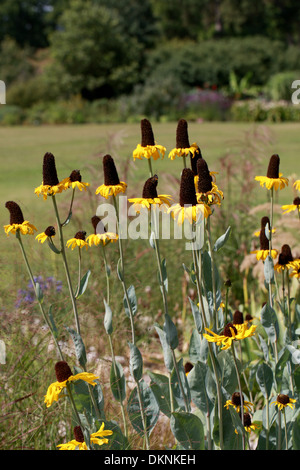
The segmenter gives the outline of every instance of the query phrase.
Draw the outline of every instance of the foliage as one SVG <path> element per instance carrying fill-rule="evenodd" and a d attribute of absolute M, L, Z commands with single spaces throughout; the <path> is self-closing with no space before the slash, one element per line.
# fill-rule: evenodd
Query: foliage
<path fill-rule="evenodd" d="M 267 83 L 265 87 L 266 94 L 271 100 L 276 101 L 284 100 L 287 101 L 291 101 L 292 90 L 291 86 L 294 81 L 300 79 L 300 70 L 296 71 L 289 71 L 278 73 L 271 77 Z"/>

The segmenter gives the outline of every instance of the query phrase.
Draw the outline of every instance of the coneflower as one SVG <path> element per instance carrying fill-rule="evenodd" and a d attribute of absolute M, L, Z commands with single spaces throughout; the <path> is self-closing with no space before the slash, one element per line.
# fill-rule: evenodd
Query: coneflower
<path fill-rule="evenodd" d="M 288 185 L 288 179 L 283 177 L 281 172 L 280 174 L 279 172 L 280 158 L 278 154 L 273 154 L 270 159 L 267 170 L 267 176 L 255 176 L 255 180 L 260 182 L 260 185 L 263 186 L 265 185 L 268 190 L 274 188 L 275 191 L 283 189 L 284 187 Z"/>
<path fill-rule="evenodd" d="M 155 141 L 151 123 L 148 119 L 142 119 L 141 122 L 141 144 L 138 144 L 136 148 L 133 152 L 133 156 L 134 160 L 139 159 L 145 158 L 149 160 L 151 157 L 155 160 L 159 159 L 160 157 L 164 158 L 165 153 L 166 149 L 164 146 L 156 144 Z"/>
<path fill-rule="evenodd" d="M 17 203 L 13 201 L 7 201 L 5 207 L 9 210 L 10 216 L 10 223 L 4 226 L 5 233 L 8 235 L 10 234 L 15 234 L 16 232 L 20 233 L 24 235 L 28 234 L 32 235 L 37 230 L 35 226 L 24 219 L 23 214 L 21 209 Z"/>
<path fill-rule="evenodd" d="M 170 195 L 157 195 L 158 176 L 154 175 L 145 181 L 142 193 L 142 197 L 132 198 L 127 201 L 132 202 L 136 213 L 140 212 L 141 208 L 151 209 L 151 208 L 155 210 L 156 206 L 160 207 L 165 211 L 170 205 L 170 200 L 172 199 Z"/>
<path fill-rule="evenodd" d="M 188 125 L 186 120 L 180 119 L 178 122 L 176 132 L 176 146 L 169 154 L 169 159 L 173 160 L 177 157 L 187 157 L 190 153 L 194 156 L 199 147 L 194 143 L 190 145 L 188 133 Z"/>
<path fill-rule="evenodd" d="M 109 155 L 105 155 L 102 160 L 103 166 L 104 180 L 104 184 L 98 187 L 95 194 L 99 194 L 108 199 L 109 196 L 115 196 L 121 192 L 125 192 L 127 187 L 126 183 L 119 180 L 118 174 L 113 158 Z"/>
<path fill-rule="evenodd" d="M 63 182 L 59 182 L 58 176 L 57 174 L 55 158 L 53 154 L 47 151 L 43 158 L 43 181 L 41 185 L 35 189 L 35 192 L 38 196 L 43 195 L 44 200 L 46 200 L 48 196 L 52 196 L 63 191 L 63 190 L 67 189 Z"/>

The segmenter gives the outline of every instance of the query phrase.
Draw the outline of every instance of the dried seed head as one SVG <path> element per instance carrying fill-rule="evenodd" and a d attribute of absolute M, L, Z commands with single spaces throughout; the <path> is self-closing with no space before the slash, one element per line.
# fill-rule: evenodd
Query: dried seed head
<path fill-rule="evenodd" d="M 197 176 L 197 163 L 200 158 L 202 158 L 202 154 L 201 151 L 199 147 L 197 147 L 197 149 L 195 152 L 194 157 L 191 153 L 190 158 L 191 164 L 191 168 L 193 172 L 194 176 Z"/>
<path fill-rule="evenodd" d="M 148 199 L 153 199 L 158 197 L 157 192 L 158 177 L 157 175 L 153 175 L 155 176 L 149 178 L 145 183 L 143 189 L 142 197 Z"/>
<path fill-rule="evenodd" d="M 300 197 L 296 197 L 293 201 L 293 204 L 297 206 L 299 206 L 300 204 Z"/>
<path fill-rule="evenodd" d="M 94 228 L 94 233 L 95 235 L 98 233 L 105 233 L 106 231 L 106 229 L 100 218 L 101 217 L 95 216 L 94 215 L 91 219 L 92 224 Z"/>
<path fill-rule="evenodd" d="M 53 226 L 49 226 L 45 229 L 44 233 L 49 237 L 51 237 L 55 235 L 56 233 L 55 228 Z"/>
<path fill-rule="evenodd" d="M 233 316 L 233 323 L 236 324 L 243 324 L 244 322 L 243 317 L 243 313 L 237 310 L 236 310 Z"/>
<path fill-rule="evenodd" d="M 198 191 L 201 193 L 207 193 L 207 192 L 212 190 L 212 178 L 209 172 L 209 170 L 206 161 L 202 158 L 197 160 L 197 164 L 198 184 Z"/>
<path fill-rule="evenodd" d="M 84 231 L 79 231 L 75 234 L 74 238 L 78 239 L 85 240 L 86 236 L 86 232 Z"/>
<path fill-rule="evenodd" d="M 234 392 L 231 398 L 232 403 L 236 406 L 241 406 L 241 397 L 239 392 Z M 244 401 L 243 398 L 242 400 Z"/>
<path fill-rule="evenodd" d="M 293 258 L 290 246 L 288 244 L 284 244 L 281 249 L 281 252 L 284 256 L 287 262 L 288 263 L 293 261 Z"/>
<path fill-rule="evenodd" d="M 195 192 L 194 176 L 192 170 L 187 168 L 184 168 L 182 172 L 181 178 L 180 189 L 179 201 L 181 206 L 183 207 L 186 205 L 190 205 L 194 206 L 197 204 L 196 191 Z"/>
<path fill-rule="evenodd" d="M 189 363 L 191 362 L 186 362 L 188 363 L 185 363 L 184 367 L 185 373 L 186 373 L 190 372 L 193 368 L 194 367 L 193 364 Z"/>
<path fill-rule="evenodd" d="M 269 218 L 265 216 L 261 220 L 260 240 L 260 249 L 263 250 L 268 250 L 269 248 L 269 241 L 266 236 L 265 232 L 265 228 L 268 223 L 270 229 L 270 222 Z"/>
<path fill-rule="evenodd" d="M 58 179 L 54 155 L 51 153 L 47 153 L 44 155 L 43 164 L 43 185 L 55 186 L 59 184 L 59 180 Z"/>
<path fill-rule="evenodd" d="M 155 144 L 154 136 L 151 124 L 149 120 L 145 119 L 141 120 L 141 135 L 142 137 L 141 142 L 141 146 L 143 147 L 150 146 L 154 146 Z"/>
<path fill-rule="evenodd" d="M 287 405 L 290 401 L 289 396 L 284 394 L 279 394 L 277 397 L 277 402 L 282 403 L 280 404 Z"/>
<path fill-rule="evenodd" d="M 119 184 L 120 182 L 113 158 L 109 155 L 105 155 L 103 158 L 103 163 L 104 179 L 104 183 L 106 186 L 115 185 Z"/>
<path fill-rule="evenodd" d="M 244 413 L 244 427 L 248 427 L 251 426 L 252 423 L 251 416 L 249 413 Z"/>
<path fill-rule="evenodd" d="M 267 176 L 268 178 L 272 178 L 274 179 L 279 178 L 279 168 L 280 160 L 279 155 L 275 154 L 271 156 L 268 167 L 267 172 Z"/>
<path fill-rule="evenodd" d="M 233 324 L 234 323 L 228 323 L 225 327 L 223 331 L 223 335 L 228 337 L 232 337 L 231 329 L 233 330 L 235 334 L 237 334 L 237 330 Z"/>
<path fill-rule="evenodd" d="M 6 201 L 5 207 L 9 210 L 10 214 L 10 225 L 15 224 L 22 224 L 24 221 L 23 213 L 18 204 L 13 201 L 8 201 L 7 203 Z"/>
<path fill-rule="evenodd" d="M 75 426 L 73 430 L 74 436 L 76 441 L 79 442 L 84 442 L 84 436 L 80 426 Z"/>
<path fill-rule="evenodd" d="M 55 364 L 55 371 L 56 377 L 58 382 L 63 382 L 69 378 L 71 375 L 72 377 L 72 372 L 67 362 L 64 361 L 60 361 Z"/>
<path fill-rule="evenodd" d="M 69 177 L 71 182 L 75 182 L 77 181 L 81 182 L 82 180 L 81 173 L 80 175 L 80 170 L 73 170 L 70 175 Z"/>
<path fill-rule="evenodd" d="M 178 122 L 176 133 L 176 148 L 190 148 L 190 146 L 188 134 L 188 125 L 186 120 L 182 119 L 181 118 Z"/>

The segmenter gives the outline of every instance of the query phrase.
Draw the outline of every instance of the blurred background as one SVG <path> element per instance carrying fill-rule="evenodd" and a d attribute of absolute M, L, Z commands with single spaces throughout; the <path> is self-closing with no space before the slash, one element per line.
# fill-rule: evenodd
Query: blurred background
<path fill-rule="evenodd" d="M 0 125 L 24 124 L 97 123 L 136 122 L 143 116 L 162 122 L 173 121 L 183 116 L 190 121 L 269 121 L 274 122 L 299 121 L 300 107 L 291 104 L 291 83 L 300 77 L 300 4 L 292 0 L 164 0 L 19 0 L 1 0 L 0 7 L 0 78 L 6 83 L 7 92 L 6 106 L 0 105 Z"/>

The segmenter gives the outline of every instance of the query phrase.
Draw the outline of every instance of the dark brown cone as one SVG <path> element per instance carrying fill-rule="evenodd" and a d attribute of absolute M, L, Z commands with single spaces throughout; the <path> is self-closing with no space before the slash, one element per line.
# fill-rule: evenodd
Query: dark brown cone
<path fill-rule="evenodd" d="M 154 135 L 150 121 L 146 119 L 142 119 L 144 120 L 141 120 L 141 135 L 142 139 L 141 140 L 141 146 L 144 147 L 149 146 L 147 145 L 154 146 L 155 144 Z"/>
<path fill-rule="evenodd" d="M 193 172 L 194 176 L 197 176 L 197 163 L 200 158 L 202 158 L 202 156 L 200 148 L 198 147 L 194 155 L 190 154 L 191 168 Z"/>
<path fill-rule="evenodd" d="M 79 442 L 84 442 L 84 436 L 80 426 L 75 426 L 73 430 L 74 436 L 76 441 Z"/>
<path fill-rule="evenodd" d="M 223 335 L 229 337 L 233 336 L 232 335 L 230 328 L 233 329 L 234 333 L 237 334 L 237 331 L 233 324 L 234 323 L 228 323 L 225 327 L 223 331 Z"/>
<path fill-rule="evenodd" d="M 73 170 L 70 175 L 69 177 L 71 182 L 75 182 L 77 181 L 81 182 L 82 180 L 82 178 L 79 170 Z"/>
<path fill-rule="evenodd" d="M 206 161 L 202 158 L 197 160 L 197 164 L 198 184 L 198 191 L 201 193 L 207 193 L 207 192 L 212 190 L 212 178 L 209 172 L 209 170 Z"/>
<path fill-rule="evenodd" d="M 191 362 L 186 362 L 188 363 L 185 363 L 184 367 L 185 373 L 186 373 L 190 372 L 193 368 L 194 367 L 193 364 L 189 363 Z"/>
<path fill-rule="evenodd" d="M 269 218 L 265 216 L 261 220 L 260 240 L 260 249 L 263 250 L 268 250 L 269 248 L 269 241 L 266 236 L 265 232 L 265 228 L 268 223 L 270 229 L 270 223 Z"/>
<path fill-rule="evenodd" d="M 186 205 L 190 205 L 195 206 L 197 203 L 196 193 L 195 191 L 194 176 L 192 170 L 187 168 L 184 168 L 182 172 L 181 179 L 180 189 L 179 202 L 182 207 Z"/>
<path fill-rule="evenodd" d="M 244 426 L 247 427 L 251 426 L 252 423 L 250 414 L 248 413 L 244 413 Z"/>
<path fill-rule="evenodd" d="M 75 234 L 74 238 L 78 239 L 85 240 L 86 236 L 86 232 L 84 231 L 79 231 Z"/>
<path fill-rule="evenodd" d="M 56 233 L 55 228 L 53 226 L 49 226 L 45 229 L 44 233 L 49 237 L 54 236 Z"/>
<path fill-rule="evenodd" d="M 55 371 L 56 377 L 58 382 L 63 382 L 69 378 L 71 375 L 72 377 L 72 372 L 67 362 L 64 361 L 60 361 L 55 364 Z"/>
<path fill-rule="evenodd" d="M 103 158 L 103 163 L 104 179 L 104 183 L 106 186 L 115 185 L 119 184 L 120 182 L 113 158 L 109 155 L 105 155 Z"/>
<path fill-rule="evenodd" d="M 280 160 L 279 155 L 275 154 L 271 156 L 268 167 L 267 172 L 267 176 L 268 178 L 272 178 L 274 179 L 279 178 L 279 168 Z"/>
<path fill-rule="evenodd" d="M 153 199 L 158 197 L 157 193 L 157 189 L 158 179 L 157 175 L 153 175 L 155 176 L 149 178 L 145 183 L 143 189 L 142 197 L 148 199 Z"/>
<path fill-rule="evenodd" d="M 239 392 L 234 392 L 231 398 L 232 403 L 236 406 L 241 406 L 241 397 Z"/>
<path fill-rule="evenodd" d="M 13 201 L 8 201 L 7 203 L 6 201 L 5 207 L 9 210 L 10 214 L 10 225 L 15 224 L 21 224 L 25 221 L 24 220 L 23 214 L 18 204 Z"/>
<path fill-rule="evenodd" d="M 96 216 L 93 216 L 91 219 L 92 224 L 94 228 L 94 233 L 96 234 L 100 232 L 97 232 L 97 229 L 98 225 L 101 221 L 100 217 Z M 103 228 L 103 232 L 106 232 L 106 229 L 102 222 L 101 224 L 103 226 L 100 228 Z M 102 233 L 101 231 L 100 233 Z"/>
<path fill-rule="evenodd" d="M 237 310 L 236 310 L 233 316 L 233 323 L 236 324 L 243 324 L 244 320 L 243 319 L 243 313 Z"/>
<path fill-rule="evenodd" d="M 288 263 L 293 261 L 293 258 L 290 246 L 288 244 L 284 244 L 281 249 L 281 252 L 284 256 Z"/>
<path fill-rule="evenodd" d="M 293 204 L 297 206 L 299 206 L 300 204 L 300 197 L 296 197 L 293 201 Z"/>
<path fill-rule="evenodd" d="M 249 314 L 247 314 L 245 318 L 247 322 L 248 321 L 252 321 L 253 319 L 253 317 Z"/>
<path fill-rule="evenodd" d="M 277 397 L 277 402 L 282 403 L 280 404 L 286 405 L 288 404 L 290 400 L 288 396 L 289 395 L 279 394 Z"/>
<path fill-rule="evenodd" d="M 46 185 L 55 186 L 59 184 L 56 167 L 55 160 L 55 158 L 52 153 L 47 153 L 44 155 L 43 164 L 43 185 Z"/>
<path fill-rule="evenodd" d="M 176 133 L 176 148 L 190 148 L 190 146 L 188 134 L 188 125 L 186 120 L 182 119 L 178 122 Z"/>

